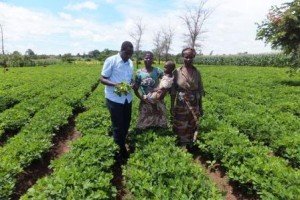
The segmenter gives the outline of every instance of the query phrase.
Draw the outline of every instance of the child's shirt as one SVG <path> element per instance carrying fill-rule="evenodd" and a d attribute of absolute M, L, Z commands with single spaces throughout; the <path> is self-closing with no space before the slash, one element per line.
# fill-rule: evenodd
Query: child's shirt
<path fill-rule="evenodd" d="M 162 92 L 161 90 L 163 89 L 167 89 L 171 88 L 173 83 L 174 77 L 170 77 L 166 75 L 164 75 L 160 81 L 158 87 L 157 86 L 157 91 L 151 92 L 150 92 L 146 95 L 145 96 L 148 100 L 149 101 L 152 103 L 155 103 L 158 99 L 159 101 L 159 96 L 160 96 Z"/>

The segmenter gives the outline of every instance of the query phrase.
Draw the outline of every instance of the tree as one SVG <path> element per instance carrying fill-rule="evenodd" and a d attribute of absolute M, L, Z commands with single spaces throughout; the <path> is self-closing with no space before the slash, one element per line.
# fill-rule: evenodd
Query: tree
<path fill-rule="evenodd" d="M 192 7 L 186 6 L 186 10 L 184 14 L 180 17 L 182 20 L 187 29 L 187 33 L 184 34 L 185 40 L 185 47 L 190 47 L 195 49 L 198 50 L 202 47 L 200 42 L 201 36 L 207 31 L 204 31 L 204 25 L 207 20 L 212 12 L 212 9 L 209 9 L 205 8 L 206 0 L 200 0 L 200 1 L 197 7 Z"/>
<path fill-rule="evenodd" d="M 1 42 L 2 45 L 1 46 L 3 56 L 5 54 L 4 49 L 4 42 L 3 29 L 2 25 L 0 23 L 1 35 L 1 40 L 2 44 Z"/>
<path fill-rule="evenodd" d="M 164 48 L 163 35 L 161 30 L 160 30 L 156 32 L 154 36 L 153 43 L 154 47 L 153 52 L 155 56 L 156 56 L 158 60 L 158 64 L 160 64 L 161 59 L 163 52 Z"/>
<path fill-rule="evenodd" d="M 35 54 L 33 50 L 29 49 L 27 49 L 25 53 L 25 55 L 31 57 L 35 56 Z"/>
<path fill-rule="evenodd" d="M 258 25 L 256 39 L 261 40 L 265 40 L 265 43 L 269 43 L 273 49 L 281 49 L 286 55 L 290 55 L 292 65 L 292 69 L 296 70 L 300 68 L 300 0 L 295 0 L 289 3 L 285 3 L 280 6 L 272 6 L 268 14 L 266 19 L 259 24 Z"/>
<path fill-rule="evenodd" d="M 155 56 L 157 56 L 159 64 L 160 64 L 161 58 L 163 56 L 165 57 L 165 61 L 167 61 L 170 55 L 169 52 L 171 48 L 171 45 L 173 41 L 174 33 L 174 29 L 173 29 L 169 26 L 170 27 L 166 28 L 165 27 L 155 33 L 153 41 L 154 47 L 153 51 Z"/>
<path fill-rule="evenodd" d="M 162 44 L 163 50 L 165 57 L 165 61 L 167 61 L 169 57 L 169 52 L 171 48 L 171 45 L 173 41 L 174 33 L 173 29 L 170 27 L 167 29 L 163 29 L 162 34 L 163 32 L 163 39 Z"/>
<path fill-rule="evenodd" d="M 5 56 L 4 45 L 4 40 L 3 29 L 2 24 L 0 24 L 1 38 L 1 45 L 2 57 L 0 61 L 0 67 L 2 64 L 4 72 L 5 73 L 8 69 L 7 61 L 8 61 L 6 54 Z"/>
<path fill-rule="evenodd" d="M 141 46 L 141 39 L 145 29 L 145 27 L 142 22 L 142 20 L 143 19 L 139 18 L 134 25 L 134 31 L 129 33 L 130 36 L 133 40 L 133 44 L 134 42 L 135 48 L 136 62 L 136 66 L 138 67 L 139 62 L 140 58 L 141 50 L 140 52 Z"/>
<path fill-rule="evenodd" d="M 94 51 L 90 51 L 88 54 L 90 58 L 92 58 L 97 59 L 100 55 L 100 51 L 98 50 L 92 50 Z"/>
<path fill-rule="evenodd" d="M 115 50 L 110 50 L 106 48 L 105 50 L 104 48 L 104 50 L 100 52 L 100 54 L 98 58 L 100 61 L 106 61 L 104 60 L 110 56 L 114 55 L 119 52 Z"/>
<path fill-rule="evenodd" d="M 61 58 L 63 62 L 71 63 L 75 60 L 72 56 L 71 53 L 67 53 L 63 55 L 62 56 Z"/>
<path fill-rule="evenodd" d="M 23 67 L 24 66 L 24 62 L 23 57 L 21 53 L 17 51 L 14 51 L 9 57 L 9 61 L 8 59 L 10 66 L 17 67 L 21 67 L 19 66 Z"/>

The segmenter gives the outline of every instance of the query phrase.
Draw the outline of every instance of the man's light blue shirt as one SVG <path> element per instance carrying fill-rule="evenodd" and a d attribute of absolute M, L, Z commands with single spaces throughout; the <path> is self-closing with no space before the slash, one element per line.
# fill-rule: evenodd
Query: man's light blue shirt
<path fill-rule="evenodd" d="M 108 78 L 108 80 L 109 80 L 116 83 L 126 82 L 126 83 L 130 84 L 133 78 L 133 64 L 131 60 L 130 59 L 126 62 L 123 61 L 119 53 L 117 54 L 107 58 L 104 63 L 101 75 Z M 131 91 L 129 94 L 125 95 L 118 96 L 114 91 L 115 86 L 109 86 L 105 85 L 105 98 L 117 103 L 124 104 L 126 99 L 127 99 L 128 103 L 132 101 L 132 96 Z"/>

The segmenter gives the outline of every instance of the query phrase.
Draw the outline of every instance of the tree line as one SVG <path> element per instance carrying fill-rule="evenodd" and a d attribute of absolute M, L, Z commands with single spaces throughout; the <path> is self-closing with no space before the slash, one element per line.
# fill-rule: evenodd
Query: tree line
<path fill-rule="evenodd" d="M 257 34 L 256 39 L 265 41 L 265 43 L 269 43 L 273 49 L 277 49 L 282 50 L 285 55 L 291 57 L 291 67 L 297 70 L 300 68 L 300 0 L 295 0 L 291 2 L 282 4 L 281 6 L 272 6 L 268 14 L 267 19 L 257 25 Z M 87 53 L 72 55 L 70 52 L 62 55 L 37 55 L 30 49 L 27 50 L 23 56 L 18 50 L 10 54 L 5 53 L 4 46 L 4 32 L 2 24 L 0 24 L 1 42 L 0 66 L 3 66 L 4 70 L 9 66 L 24 66 L 47 65 L 56 63 L 61 61 L 70 63 L 76 60 L 84 60 L 88 61 L 94 59 L 101 61 L 103 61 L 109 56 L 118 52 L 115 50 L 104 49 L 103 51 L 93 50 Z M 207 31 L 203 28 L 206 22 L 214 10 L 206 7 L 206 0 L 199 0 L 197 6 L 186 6 L 185 11 L 178 17 L 186 28 L 184 36 L 183 47 L 191 47 L 197 50 L 198 53 L 201 54 L 201 43 L 204 35 Z M 171 59 L 178 62 L 181 54 L 174 55 L 170 54 L 175 33 L 173 27 L 162 25 L 160 29 L 153 33 L 153 53 L 159 65 L 162 60 L 167 60 Z M 140 16 L 135 22 L 134 26 L 129 33 L 135 47 L 135 52 L 133 58 L 138 68 L 141 61 L 143 53 L 141 49 L 142 46 L 143 36 L 147 28 Z"/>

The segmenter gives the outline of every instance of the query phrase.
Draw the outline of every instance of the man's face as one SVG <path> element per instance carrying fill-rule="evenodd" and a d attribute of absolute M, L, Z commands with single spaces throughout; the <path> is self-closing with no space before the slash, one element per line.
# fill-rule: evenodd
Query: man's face
<path fill-rule="evenodd" d="M 121 57 L 124 62 L 128 61 L 129 57 L 130 59 L 133 54 L 133 48 L 129 47 L 127 47 L 127 48 L 121 51 Z"/>

